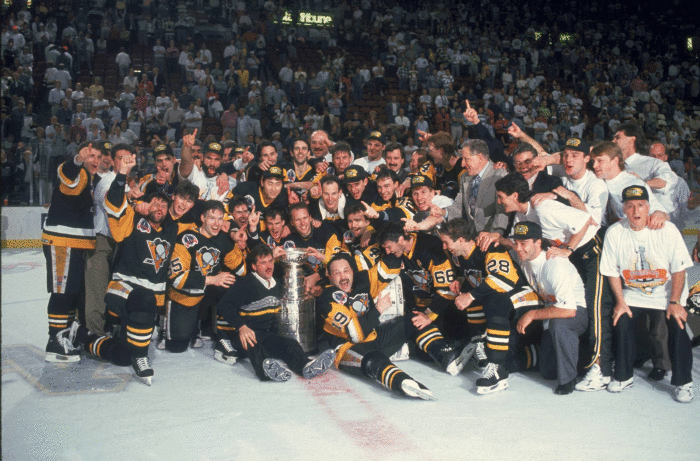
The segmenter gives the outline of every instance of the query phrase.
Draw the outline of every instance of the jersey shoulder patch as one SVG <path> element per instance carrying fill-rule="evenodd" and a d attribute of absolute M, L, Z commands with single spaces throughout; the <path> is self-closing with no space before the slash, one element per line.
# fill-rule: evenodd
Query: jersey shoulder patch
<path fill-rule="evenodd" d="M 198 244 L 198 240 L 193 234 L 187 233 L 183 235 L 182 240 L 183 245 L 188 249 Z"/>
<path fill-rule="evenodd" d="M 340 291 L 335 291 L 332 295 L 333 300 L 338 303 L 344 305 L 347 301 L 348 297 L 346 292 L 338 290 Z"/>

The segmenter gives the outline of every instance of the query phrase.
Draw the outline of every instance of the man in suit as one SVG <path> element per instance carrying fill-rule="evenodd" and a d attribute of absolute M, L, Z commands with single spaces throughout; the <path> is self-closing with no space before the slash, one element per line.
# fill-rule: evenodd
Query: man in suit
<path fill-rule="evenodd" d="M 483 233 L 497 233 L 503 237 L 508 222 L 508 218 L 501 208 L 497 208 L 495 182 L 508 173 L 505 169 L 495 169 L 494 165 L 489 156 L 489 149 L 487 143 L 482 140 L 474 139 L 466 142 L 461 149 L 462 163 L 466 170 L 465 174 L 461 176 L 459 192 L 454 202 L 448 209 L 447 219 L 450 220 L 463 217 L 468 221 L 471 235 Z"/>
<path fill-rule="evenodd" d="M 539 170 L 532 161 L 537 157 L 536 149 L 529 143 L 523 142 L 517 146 L 512 155 L 514 169 L 525 178 L 533 195 L 541 193 L 551 192 L 555 189 L 563 185 L 561 178 L 551 175 L 545 170 Z M 570 205 L 569 201 L 557 195 L 557 200 L 567 205 Z"/>

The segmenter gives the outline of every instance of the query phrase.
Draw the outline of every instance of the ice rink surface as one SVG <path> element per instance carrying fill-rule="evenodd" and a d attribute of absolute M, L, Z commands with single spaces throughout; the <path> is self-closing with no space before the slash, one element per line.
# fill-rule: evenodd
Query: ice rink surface
<path fill-rule="evenodd" d="M 373 382 L 333 370 L 310 382 L 296 376 L 286 383 L 259 383 L 247 361 L 232 367 L 214 361 L 211 345 L 176 355 L 151 348 L 151 356 L 155 374 L 152 388 L 136 380 L 130 367 L 122 368 L 84 356 L 77 364 L 52 364 L 43 361 L 47 335 L 45 264 L 41 250 L 2 250 L 2 460 L 194 460 L 571 460 L 700 460 L 700 348 L 694 348 L 695 401 L 686 405 L 675 402 L 669 376 L 659 384 L 645 379 L 651 365 L 636 371 L 634 387 L 618 395 L 604 391 L 558 396 L 553 393 L 554 383 L 542 380 L 537 373 L 511 375 L 508 391 L 480 397 L 473 389 L 478 373 L 470 364 L 459 377 L 450 376 L 431 365 L 413 359 L 397 365 L 433 391 L 438 401 L 419 401 L 394 396 Z"/>

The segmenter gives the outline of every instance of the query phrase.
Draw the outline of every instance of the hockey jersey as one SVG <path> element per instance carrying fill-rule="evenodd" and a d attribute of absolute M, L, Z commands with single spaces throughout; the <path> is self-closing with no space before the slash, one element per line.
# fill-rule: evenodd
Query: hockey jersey
<path fill-rule="evenodd" d="M 312 256 L 308 256 L 308 267 L 315 272 L 319 272 L 330 260 L 334 255 L 341 251 L 349 251 L 345 245 L 341 236 L 333 226 L 327 222 L 323 222 L 320 227 L 316 228 L 312 226 L 310 235 L 306 238 L 293 231 L 287 239 L 293 241 L 293 248 L 305 249 L 306 248 L 313 248 L 317 250 L 325 256 L 324 260 L 320 260 Z"/>
<path fill-rule="evenodd" d="M 215 276 L 225 269 L 238 277 L 246 275 L 246 267 L 243 254 L 236 244 L 224 233 L 219 233 L 216 237 L 207 238 L 197 230 L 188 230 L 178 235 L 170 265 L 169 277 L 171 281 L 171 285 L 168 290 L 168 297 L 179 304 L 186 306 L 195 306 L 203 299 L 207 276 Z"/>
<path fill-rule="evenodd" d="M 471 293 L 476 303 L 482 304 L 487 297 L 494 293 L 509 293 L 515 308 L 527 306 L 533 306 L 541 304 L 539 298 L 529 286 L 526 278 L 518 263 L 513 260 L 507 248 L 494 242 L 485 253 L 478 246 L 474 247 L 468 258 L 458 257 L 451 258 L 459 275 L 463 276 L 465 280 L 461 289 L 462 293 Z"/>
<path fill-rule="evenodd" d="M 281 309 L 281 284 L 273 278 L 268 288 L 257 274 L 251 271 L 243 277 L 238 278 L 228 290 L 217 305 L 217 312 L 232 312 L 233 316 L 228 316 L 229 323 L 234 329 L 239 329 L 244 325 L 254 330 L 277 331 L 277 318 Z"/>
<path fill-rule="evenodd" d="M 109 288 L 111 292 L 130 292 L 128 285 L 135 284 L 159 294 L 165 293 L 169 264 L 177 235 L 188 227 L 180 224 L 167 217 L 158 228 L 152 225 L 146 217 L 135 212 L 133 207 L 128 204 L 125 193 L 126 176 L 118 173 L 105 198 L 105 208 L 107 212 L 112 236 L 119 244 L 113 265 L 112 281 Z"/>
<path fill-rule="evenodd" d="M 390 255 L 384 254 L 379 262 L 380 271 L 387 274 L 394 273 L 398 268 L 404 286 L 411 287 L 418 307 L 430 310 L 429 315 L 433 321 L 454 300 L 455 294 L 450 291 L 449 286 L 455 276 L 454 270 L 443 249 L 441 240 L 437 237 L 423 233 L 413 234 L 413 245 L 408 253 L 403 254 L 400 258 Z"/>
<path fill-rule="evenodd" d="M 42 244 L 80 249 L 95 249 L 93 188 L 92 180 L 88 172 L 83 166 L 75 163 L 74 159 L 70 159 L 59 166 L 57 179 L 52 196 L 52 201 L 41 237 Z"/>

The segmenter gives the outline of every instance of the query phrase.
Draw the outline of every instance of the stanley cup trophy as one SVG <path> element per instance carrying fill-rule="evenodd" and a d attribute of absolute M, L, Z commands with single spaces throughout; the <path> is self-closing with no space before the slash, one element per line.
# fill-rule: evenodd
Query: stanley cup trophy
<path fill-rule="evenodd" d="M 307 261 L 308 257 L 303 249 L 289 248 L 282 260 L 285 270 L 281 313 L 278 319 L 279 333 L 286 337 L 297 340 L 305 352 L 312 351 L 316 346 L 315 319 L 315 300 L 313 296 L 305 293 L 303 264 Z"/>

